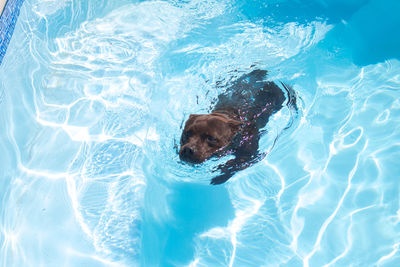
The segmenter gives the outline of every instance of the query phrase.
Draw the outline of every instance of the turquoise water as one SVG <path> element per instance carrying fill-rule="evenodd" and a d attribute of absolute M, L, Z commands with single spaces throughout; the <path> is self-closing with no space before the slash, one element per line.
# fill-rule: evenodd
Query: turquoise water
<path fill-rule="evenodd" d="M 26 0 L 0 71 L 0 212 L 0 266 L 400 266 L 400 60 L 400 2 L 394 0 L 234 1 L 217 0 L 157 1 L 124 1 Z M 286 107 L 272 117 L 260 142 L 261 149 L 268 153 L 264 160 L 238 173 L 224 185 L 208 186 L 216 160 L 195 168 L 180 162 L 176 151 L 182 124 L 190 113 L 207 113 L 215 99 L 227 87 L 216 87 L 217 82 L 226 84 L 254 68 L 269 70 L 269 79 L 290 84 L 298 94 L 299 113 L 296 118 Z M 282 130 L 292 121 L 289 130 Z"/>

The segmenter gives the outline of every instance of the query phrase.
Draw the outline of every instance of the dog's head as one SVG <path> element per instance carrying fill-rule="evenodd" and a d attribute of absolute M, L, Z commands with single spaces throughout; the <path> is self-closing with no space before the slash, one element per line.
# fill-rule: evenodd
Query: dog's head
<path fill-rule="evenodd" d="M 233 138 L 240 128 L 241 122 L 233 119 L 226 115 L 221 113 L 210 113 L 212 114 L 200 115 L 190 115 L 190 116 L 185 125 L 180 141 L 181 147 L 179 153 L 180 159 L 192 163 L 201 163 L 222 151 L 230 144 Z"/>

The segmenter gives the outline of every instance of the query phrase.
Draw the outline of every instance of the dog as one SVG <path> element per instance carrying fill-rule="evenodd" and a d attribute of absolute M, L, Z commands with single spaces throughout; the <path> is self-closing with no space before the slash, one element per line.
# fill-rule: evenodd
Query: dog
<path fill-rule="evenodd" d="M 180 143 L 179 157 L 183 161 L 193 164 L 199 164 L 215 156 L 221 157 L 228 154 L 232 154 L 236 157 L 228 161 L 224 164 L 217 167 L 222 173 L 211 180 L 211 184 L 221 184 L 225 182 L 230 178 L 238 171 L 246 168 L 263 158 L 264 153 L 259 153 L 258 149 L 258 145 L 260 137 L 260 129 L 266 126 L 270 116 L 281 109 L 286 99 L 283 91 L 278 85 L 271 81 L 266 81 L 267 70 L 254 70 L 253 71 L 240 77 L 222 94 L 218 96 L 217 102 L 210 114 L 191 114 L 186 122 L 181 136 Z M 283 87 L 287 92 L 289 102 L 295 107 L 295 95 L 293 90 L 288 85 L 281 83 Z"/>

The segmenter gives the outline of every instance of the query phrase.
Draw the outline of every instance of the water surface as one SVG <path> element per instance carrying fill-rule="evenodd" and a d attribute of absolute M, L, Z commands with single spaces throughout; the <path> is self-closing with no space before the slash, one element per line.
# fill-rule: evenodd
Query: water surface
<path fill-rule="evenodd" d="M 399 3 L 393 0 L 313 1 L 214 1 L 210 0 L 166 1 L 122 1 L 26 0 L 5 58 L 0 68 L 0 193 L 1 199 L 0 266 L 399 266 L 399 260 L 400 87 L 399 34 Z M 291 84 L 299 97 L 299 115 L 288 131 L 282 131 L 293 116 L 285 107 L 272 117 L 259 146 L 268 153 L 264 160 L 238 173 L 222 186 L 208 186 L 215 160 L 196 168 L 180 163 L 176 150 L 183 121 L 192 113 L 207 113 L 215 99 L 236 78 L 254 68 L 269 70 L 269 79 Z M 276 145 L 271 144 L 279 134 Z"/>

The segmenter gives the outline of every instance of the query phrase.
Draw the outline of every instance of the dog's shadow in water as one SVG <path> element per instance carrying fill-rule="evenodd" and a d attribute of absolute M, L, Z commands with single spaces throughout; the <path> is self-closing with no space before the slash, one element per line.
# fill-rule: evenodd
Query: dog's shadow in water
<path fill-rule="evenodd" d="M 161 223 L 144 226 L 147 230 L 145 232 L 143 247 L 142 248 L 147 255 L 144 263 L 152 265 L 169 266 L 173 266 L 189 264 L 193 259 L 195 250 L 195 244 L 194 240 L 197 235 L 215 227 L 225 227 L 234 217 L 234 210 L 226 187 L 210 187 L 209 185 L 187 184 L 178 184 L 171 188 L 173 190 L 168 198 L 168 206 L 174 219 L 172 221 L 162 224 Z"/>

